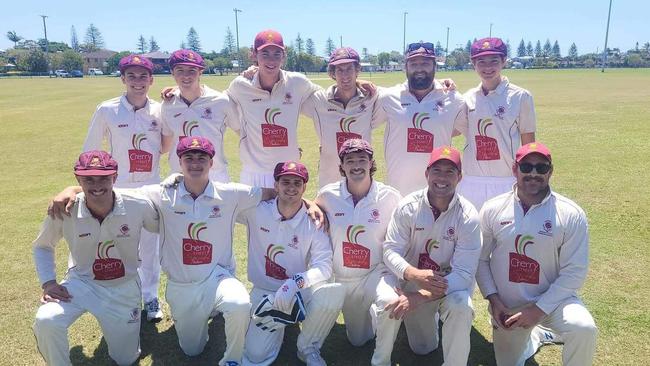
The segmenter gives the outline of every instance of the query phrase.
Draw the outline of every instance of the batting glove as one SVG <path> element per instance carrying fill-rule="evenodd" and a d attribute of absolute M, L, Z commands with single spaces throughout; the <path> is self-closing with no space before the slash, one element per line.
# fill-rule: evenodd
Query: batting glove
<path fill-rule="evenodd" d="M 291 279 L 287 279 L 280 287 L 276 292 L 274 298 L 274 308 L 282 312 L 290 313 L 293 305 L 294 297 L 299 290 L 298 286 L 295 280 Z"/>

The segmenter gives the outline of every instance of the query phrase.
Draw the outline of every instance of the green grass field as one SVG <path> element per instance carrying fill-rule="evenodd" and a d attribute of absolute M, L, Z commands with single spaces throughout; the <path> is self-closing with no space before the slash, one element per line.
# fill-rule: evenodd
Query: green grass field
<path fill-rule="evenodd" d="M 538 121 L 538 139 L 549 145 L 553 153 L 555 169 L 551 184 L 555 190 L 573 199 L 585 209 L 590 220 L 591 268 L 581 296 L 596 320 L 599 330 L 596 365 L 637 365 L 650 363 L 650 305 L 650 281 L 644 280 L 650 261 L 648 242 L 650 238 L 650 165 L 647 161 L 650 131 L 650 70 L 580 70 L 506 71 L 511 81 L 530 90 L 535 98 Z M 122 87 L 119 78 L 101 77 L 78 79 L 0 79 L 0 246 L 2 253 L 0 260 L 0 365 L 36 365 L 44 363 L 37 351 L 31 328 L 40 293 L 31 255 L 31 243 L 37 233 L 50 197 L 64 187 L 73 183 L 72 166 L 80 150 L 90 118 L 97 103 L 120 94 Z M 178 345 L 167 307 L 165 320 L 155 326 L 143 323 L 141 342 L 142 352 L 141 365 L 215 364 L 224 350 L 222 319 L 217 318 L 211 327 L 211 339 L 202 356 L 194 358 L 184 356 Z M 73 363 L 87 365 L 110 364 L 105 342 L 94 318 L 86 314 L 69 329 Z M 334 365 L 368 364 L 374 343 L 355 349 L 347 341 L 343 324 L 339 320 L 322 351 L 325 359 Z M 475 293 L 476 318 L 472 332 L 471 364 L 494 364 L 485 302 Z M 393 360 L 401 365 L 440 364 L 442 359 L 440 349 L 428 356 L 415 356 L 410 351 L 402 330 L 393 353 Z M 300 143 L 305 149 L 304 160 L 315 174 L 318 159 L 317 144 L 311 121 L 301 118 Z M 288 329 L 286 341 L 277 364 L 298 364 L 295 354 L 296 329 Z M 240 170 L 235 135 L 229 132 L 226 138 L 226 152 L 230 162 L 230 176 L 237 180 Z M 479 80 L 473 72 L 441 72 L 436 76 L 453 78 L 462 92 L 477 84 Z M 542 348 L 530 364 L 552 365 L 561 363 L 560 346 Z M 236 227 L 239 278 L 245 279 L 245 239 L 243 227 Z M 404 81 L 403 73 L 362 75 L 380 85 L 388 86 Z M 206 76 L 202 81 L 219 91 L 225 89 L 232 77 Z M 62 277 L 67 261 L 67 246 L 60 245 L 57 255 L 58 272 Z M 173 84 L 171 77 L 156 77 L 151 95 L 155 97 L 161 87 Z M 375 148 L 382 152 L 382 130 L 374 133 Z M 331 83 L 325 74 L 313 76 L 317 83 L 325 86 Z M 384 177 L 383 152 L 379 154 L 379 181 Z M 308 186 L 307 198 L 315 196 L 316 184 Z M 462 137 L 454 142 L 462 147 Z"/>

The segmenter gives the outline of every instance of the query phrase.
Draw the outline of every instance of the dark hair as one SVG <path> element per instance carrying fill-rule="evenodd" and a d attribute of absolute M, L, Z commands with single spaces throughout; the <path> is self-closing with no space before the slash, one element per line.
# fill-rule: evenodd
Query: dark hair
<path fill-rule="evenodd" d="M 371 156 L 370 155 L 370 160 L 372 164 L 369 173 L 371 178 L 373 178 L 375 173 L 377 170 L 375 159 Z M 342 177 L 346 177 L 345 172 L 342 168 L 343 159 L 341 159 L 341 161 L 339 165 L 339 173 L 340 173 Z"/>
<path fill-rule="evenodd" d="M 328 65 L 327 71 L 329 76 L 333 79 L 336 80 L 334 76 L 336 65 Z M 361 66 L 359 62 L 354 61 L 355 65 L 355 67 L 358 72 L 361 71 Z"/>

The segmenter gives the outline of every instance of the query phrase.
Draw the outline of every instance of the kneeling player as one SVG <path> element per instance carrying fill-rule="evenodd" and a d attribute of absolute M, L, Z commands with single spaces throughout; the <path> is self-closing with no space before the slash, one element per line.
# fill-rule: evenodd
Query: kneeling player
<path fill-rule="evenodd" d="M 47 217 L 33 246 L 33 252 L 37 273 L 43 289 L 43 304 L 37 311 L 34 329 L 39 350 L 49 365 L 70 365 L 67 328 L 86 312 L 90 312 L 99 322 L 106 340 L 110 357 L 119 365 L 127 365 L 136 361 L 140 354 L 139 342 L 141 293 L 138 277 L 138 246 L 142 227 L 151 232 L 158 232 L 158 216 L 152 204 L 148 199 L 125 192 L 113 191 L 113 185 L 117 177 L 117 164 L 108 153 L 101 151 L 91 151 L 81 154 L 74 168 L 75 174 L 83 192 L 77 196 L 72 207 L 72 215 L 61 220 Z M 67 241 L 70 252 L 69 268 L 63 281 L 57 283 L 55 269 L 55 246 L 62 237 Z"/>
<path fill-rule="evenodd" d="M 336 319 L 345 294 L 341 285 L 325 283 L 332 275 L 332 252 L 329 237 L 306 216 L 306 208 L 302 199 L 308 179 L 308 172 L 303 164 L 296 162 L 278 163 L 274 171 L 276 199 L 262 202 L 256 207 L 243 212 L 238 220 L 248 226 L 248 276 L 254 286 L 250 296 L 254 309 L 262 302 L 272 303 L 272 309 L 288 314 L 292 312 L 296 296 L 300 296 L 306 304 L 306 315 L 302 324 L 302 329 L 297 341 L 298 357 L 308 365 L 326 365 L 320 354 L 320 349 Z M 245 341 L 244 365 L 269 365 L 275 360 L 280 350 L 284 333 L 284 325 L 278 322 L 270 325 L 254 317 L 249 326 Z"/>

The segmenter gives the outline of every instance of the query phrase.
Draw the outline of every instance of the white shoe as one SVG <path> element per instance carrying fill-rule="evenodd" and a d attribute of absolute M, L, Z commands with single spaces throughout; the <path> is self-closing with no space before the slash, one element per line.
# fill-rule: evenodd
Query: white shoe
<path fill-rule="evenodd" d="M 328 366 L 324 360 L 320 355 L 320 349 L 318 348 L 316 343 L 312 344 L 314 345 L 308 347 L 302 352 L 299 350 L 297 353 L 298 358 L 308 366 Z"/>
<path fill-rule="evenodd" d="M 144 308 L 147 315 L 147 321 L 152 323 L 156 323 L 161 321 L 163 317 L 163 314 L 161 309 L 157 298 L 150 301 L 145 303 Z"/>

